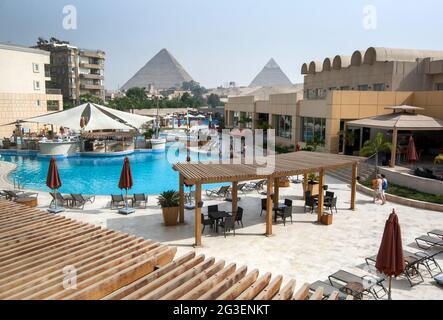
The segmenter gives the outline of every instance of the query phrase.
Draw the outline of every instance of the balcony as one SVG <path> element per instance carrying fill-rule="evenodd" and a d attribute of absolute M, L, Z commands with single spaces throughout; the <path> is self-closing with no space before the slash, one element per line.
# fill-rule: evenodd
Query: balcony
<path fill-rule="evenodd" d="M 96 51 L 80 50 L 79 55 L 82 56 L 87 57 L 100 59 L 104 59 L 105 57 L 105 53 L 100 51 Z"/>
<path fill-rule="evenodd" d="M 103 90 L 104 88 L 105 87 L 101 85 L 89 84 L 81 84 L 80 87 L 81 89 L 94 90 Z"/>
<path fill-rule="evenodd" d="M 80 78 L 87 79 L 104 80 L 104 76 L 103 75 L 95 74 L 80 74 Z"/>
<path fill-rule="evenodd" d="M 55 95 L 61 95 L 61 89 L 58 89 L 46 88 L 46 94 Z"/>
<path fill-rule="evenodd" d="M 93 69 L 103 69 L 103 65 L 99 64 L 82 63 L 81 63 L 78 65 L 82 68 Z"/>

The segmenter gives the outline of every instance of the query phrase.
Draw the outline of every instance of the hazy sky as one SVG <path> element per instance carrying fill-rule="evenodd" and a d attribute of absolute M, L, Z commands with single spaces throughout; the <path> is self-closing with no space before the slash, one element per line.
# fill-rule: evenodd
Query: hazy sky
<path fill-rule="evenodd" d="M 340 54 L 350 54 L 357 49 L 365 49 L 370 46 L 383 46 L 403 48 L 443 49 L 443 26 L 442 21 L 443 1 L 437 0 L 308 0 L 124 0 L 0 0 L 0 42 L 8 42 L 25 45 L 33 45 L 39 36 L 60 38 L 80 47 L 105 50 L 107 57 L 105 68 L 106 89 L 114 89 L 123 84 L 160 49 L 167 48 L 185 68 L 195 80 L 208 87 L 213 87 L 231 81 L 247 86 L 271 57 L 275 59 L 293 82 L 302 82 L 300 68 L 302 63 Z M 63 29 L 63 8 L 67 5 L 74 5 L 77 10 L 77 30 L 67 30 Z M 366 5 L 373 5 L 377 10 L 376 29 L 364 27 Z"/>

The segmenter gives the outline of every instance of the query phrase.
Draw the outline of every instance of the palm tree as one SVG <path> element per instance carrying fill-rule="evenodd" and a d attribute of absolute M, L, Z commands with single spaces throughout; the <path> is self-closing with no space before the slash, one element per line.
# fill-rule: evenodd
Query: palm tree
<path fill-rule="evenodd" d="M 385 140 L 383 133 L 379 132 L 378 132 L 373 140 L 369 140 L 365 142 L 363 147 L 360 151 L 360 155 L 365 156 L 371 156 L 375 154 L 375 170 L 377 174 L 378 172 L 378 156 L 379 152 L 386 152 L 391 150 L 392 148 L 392 143 Z"/>

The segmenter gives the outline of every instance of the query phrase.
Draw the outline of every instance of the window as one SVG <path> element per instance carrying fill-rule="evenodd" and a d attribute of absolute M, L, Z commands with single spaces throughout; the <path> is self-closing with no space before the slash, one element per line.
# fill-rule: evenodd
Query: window
<path fill-rule="evenodd" d="M 373 90 L 376 91 L 385 91 L 385 84 L 383 83 L 377 83 L 373 85 Z"/>
<path fill-rule="evenodd" d="M 443 83 L 437 83 L 436 86 L 436 90 L 439 91 L 443 91 Z"/>
<path fill-rule="evenodd" d="M 369 86 L 366 84 L 362 85 L 359 85 L 358 88 L 359 91 L 367 91 L 369 90 Z"/>
<path fill-rule="evenodd" d="M 234 110 L 232 119 L 233 121 L 233 127 L 238 127 L 239 123 L 239 117 L 240 119 L 239 112 L 235 111 Z"/>
<path fill-rule="evenodd" d="M 274 115 L 274 120 L 276 131 L 276 136 L 288 139 L 292 139 L 292 116 L 282 115 Z"/>
<path fill-rule="evenodd" d="M 327 94 L 327 90 L 323 89 L 319 88 L 321 89 L 316 88 L 318 89 L 306 89 L 304 95 L 305 95 L 307 100 L 323 99 L 325 98 Z"/>
<path fill-rule="evenodd" d="M 40 90 L 40 82 L 38 81 L 34 81 L 34 90 Z"/>
<path fill-rule="evenodd" d="M 33 72 L 35 73 L 39 73 L 40 72 L 39 69 L 39 64 L 35 63 L 31 64 L 33 65 Z"/>
<path fill-rule="evenodd" d="M 321 141 L 325 141 L 326 131 L 326 119 L 322 118 L 302 117 L 301 120 L 301 140 L 304 142 L 310 142 L 316 137 Z"/>
<path fill-rule="evenodd" d="M 345 91 L 349 91 L 350 89 L 350 87 L 348 86 L 342 86 L 341 85 L 340 90 Z"/>
<path fill-rule="evenodd" d="M 36 102 L 36 106 L 39 107 L 40 107 L 40 100 L 37 100 Z"/>

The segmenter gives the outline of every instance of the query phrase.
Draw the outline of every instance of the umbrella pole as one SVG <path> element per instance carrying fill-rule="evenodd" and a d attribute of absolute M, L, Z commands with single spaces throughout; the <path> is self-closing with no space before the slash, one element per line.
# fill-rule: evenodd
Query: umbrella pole
<path fill-rule="evenodd" d="M 390 275 L 389 280 L 389 287 L 388 296 L 388 300 L 392 300 L 391 293 L 392 275 L 391 277 Z"/>
<path fill-rule="evenodd" d="M 57 211 L 57 196 L 56 195 L 57 189 L 54 188 L 53 190 L 54 194 L 54 198 L 55 196 L 54 201 L 55 207 L 55 211 Z"/>
<path fill-rule="evenodd" d="M 128 190 L 126 187 L 125 205 L 126 213 L 128 210 L 128 200 L 127 202 L 128 196 Z"/>

